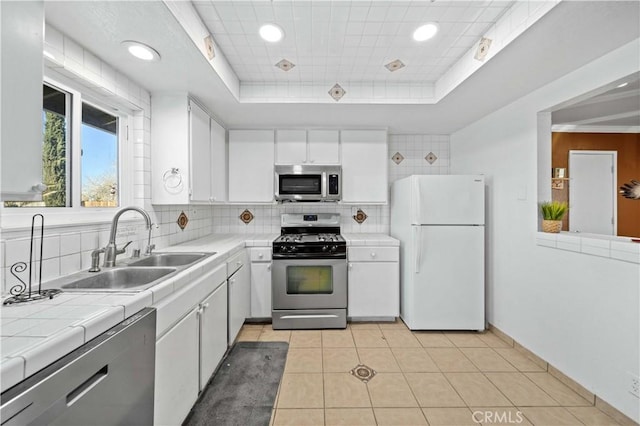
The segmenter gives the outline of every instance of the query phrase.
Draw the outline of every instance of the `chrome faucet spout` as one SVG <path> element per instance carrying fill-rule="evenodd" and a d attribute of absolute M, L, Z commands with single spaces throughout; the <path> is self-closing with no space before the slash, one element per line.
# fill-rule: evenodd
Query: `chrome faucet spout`
<path fill-rule="evenodd" d="M 141 214 L 145 220 L 146 227 L 149 231 L 148 241 L 150 246 L 152 225 L 150 216 L 144 209 L 134 206 L 130 206 L 121 209 L 117 212 L 112 221 L 109 240 L 108 244 L 105 248 L 104 263 L 104 267 L 111 267 L 115 266 L 116 256 L 123 253 L 130 242 L 125 245 L 122 249 L 118 249 L 116 245 L 116 238 L 118 222 L 122 214 L 128 211 L 135 211 Z"/>

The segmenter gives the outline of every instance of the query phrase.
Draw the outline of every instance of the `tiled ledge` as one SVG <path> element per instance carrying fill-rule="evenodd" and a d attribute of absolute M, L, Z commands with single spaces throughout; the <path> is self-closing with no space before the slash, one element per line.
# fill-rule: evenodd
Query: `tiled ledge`
<path fill-rule="evenodd" d="M 633 263 L 640 264 L 640 243 L 632 242 L 630 238 L 589 234 L 580 234 L 564 232 L 558 233 L 553 233 L 537 232 L 536 239 L 536 245 L 547 247 L 613 259 Z"/>
<path fill-rule="evenodd" d="M 547 362 L 519 343 L 510 336 L 489 323 L 488 329 L 510 346 L 523 353 L 526 357 L 577 393 L 592 404 L 616 420 L 620 425 L 627 426 L 639 426 L 636 422 L 614 407 L 609 404 L 577 382 Z M 548 234 L 552 236 L 558 234 Z"/>

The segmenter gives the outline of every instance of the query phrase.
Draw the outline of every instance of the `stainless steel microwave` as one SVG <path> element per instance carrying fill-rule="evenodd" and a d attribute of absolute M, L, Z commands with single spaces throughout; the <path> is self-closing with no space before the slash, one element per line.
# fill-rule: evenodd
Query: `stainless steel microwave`
<path fill-rule="evenodd" d="M 341 198 L 341 167 L 336 165 L 275 165 L 275 200 L 280 201 L 339 201 Z"/>

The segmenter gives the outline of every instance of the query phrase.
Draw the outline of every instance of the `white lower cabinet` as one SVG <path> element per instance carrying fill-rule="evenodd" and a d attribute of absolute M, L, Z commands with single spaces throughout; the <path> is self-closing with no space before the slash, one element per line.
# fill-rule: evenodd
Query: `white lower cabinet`
<path fill-rule="evenodd" d="M 357 247 L 348 249 L 349 266 L 348 271 L 348 316 L 354 318 L 399 317 L 399 247 Z"/>
<path fill-rule="evenodd" d="M 246 250 L 242 250 L 240 253 L 230 259 L 227 263 L 229 300 L 228 327 L 228 341 L 229 345 L 233 344 L 246 318 L 250 317 L 251 290 L 250 289 L 250 267 Z"/>
<path fill-rule="evenodd" d="M 201 303 L 200 322 L 200 377 L 199 390 L 203 390 L 216 368 L 218 364 L 223 357 L 227 349 L 227 300 L 228 294 L 226 285 L 222 285 L 209 296 Z"/>
<path fill-rule="evenodd" d="M 156 358 L 154 408 L 154 425 L 181 425 L 196 401 L 199 392 L 207 382 L 227 350 L 227 267 L 223 264 L 154 305 L 157 310 L 156 333 Z"/>
<path fill-rule="evenodd" d="M 199 374 L 198 367 L 198 308 L 195 308 L 156 342 L 156 360 L 154 418 L 154 425 L 177 425 L 181 424 L 197 399 Z"/>
<path fill-rule="evenodd" d="M 251 318 L 270 318 L 272 314 L 271 295 L 271 248 L 250 248 L 251 268 Z"/>

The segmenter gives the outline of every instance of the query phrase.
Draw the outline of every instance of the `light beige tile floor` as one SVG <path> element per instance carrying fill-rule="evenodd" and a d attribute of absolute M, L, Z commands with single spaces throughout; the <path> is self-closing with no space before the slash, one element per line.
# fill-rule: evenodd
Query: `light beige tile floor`
<path fill-rule="evenodd" d="M 272 425 L 394 425 L 398 426 L 437 425 L 479 425 L 510 424 L 544 426 L 569 425 L 616 425 L 615 420 L 548 373 L 525 354 L 491 332 L 412 332 L 400 321 L 393 323 L 353 323 L 345 330 L 274 331 L 270 325 L 249 324 L 244 326 L 237 340 L 246 341 L 287 341 L 290 345 L 286 365 L 272 417 Z M 376 371 L 375 375 L 365 383 L 350 372 L 360 363 Z"/>

